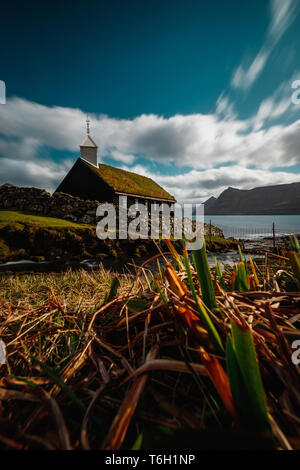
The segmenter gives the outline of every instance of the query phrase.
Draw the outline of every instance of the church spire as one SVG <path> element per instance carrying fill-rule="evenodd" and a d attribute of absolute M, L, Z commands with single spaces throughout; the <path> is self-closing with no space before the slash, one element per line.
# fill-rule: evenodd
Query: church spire
<path fill-rule="evenodd" d="M 87 116 L 86 122 L 87 126 L 87 135 L 91 134 L 90 133 L 90 126 L 89 128 L 90 121 L 88 115 Z"/>
<path fill-rule="evenodd" d="M 81 158 L 88 162 L 89 163 L 97 167 L 97 153 L 98 147 L 90 136 L 90 121 L 88 116 L 87 115 L 86 123 L 86 127 L 87 135 L 84 140 L 81 144 L 80 147 Z"/>

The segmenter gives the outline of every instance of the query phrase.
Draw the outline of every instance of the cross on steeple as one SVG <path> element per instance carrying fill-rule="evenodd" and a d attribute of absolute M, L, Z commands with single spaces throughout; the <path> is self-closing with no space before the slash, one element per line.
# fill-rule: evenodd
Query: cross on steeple
<path fill-rule="evenodd" d="M 90 121 L 88 115 L 87 116 L 87 121 L 86 119 L 87 129 L 87 135 L 91 134 L 90 133 L 90 126 L 89 128 Z"/>

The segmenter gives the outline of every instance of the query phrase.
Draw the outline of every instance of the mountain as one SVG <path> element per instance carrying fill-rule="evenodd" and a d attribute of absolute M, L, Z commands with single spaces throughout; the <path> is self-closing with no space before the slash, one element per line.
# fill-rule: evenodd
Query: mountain
<path fill-rule="evenodd" d="M 215 203 L 217 200 L 218 199 L 213 196 L 208 199 L 208 200 L 204 202 L 204 211 L 206 212 L 213 207 Z"/>
<path fill-rule="evenodd" d="M 297 183 L 285 184 L 261 187 L 254 188 L 250 190 L 242 190 L 230 187 L 223 191 L 218 198 L 209 198 L 205 203 L 205 215 L 264 215 L 287 214 L 300 214 L 300 182 Z"/>

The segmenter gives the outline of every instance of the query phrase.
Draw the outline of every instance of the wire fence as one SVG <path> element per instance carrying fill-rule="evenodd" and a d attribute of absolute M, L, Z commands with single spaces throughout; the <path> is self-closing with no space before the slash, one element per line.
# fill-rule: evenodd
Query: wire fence
<path fill-rule="evenodd" d="M 273 237 L 274 233 L 276 238 L 280 233 L 276 233 L 276 227 L 271 226 L 261 227 L 246 226 L 242 227 L 232 227 L 224 225 L 217 225 L 223 232 L 225 237 L 227 238 L 231 237 L 239 239 L 259 239 L 269 237 Z"/>
<path fill-rule="evenodd" d="M 287 230 L 283 231 L 280 227 L 276 227 L 275 223 L 270 224 L 265 226 L 258 226 L 248 225 L 238 227 L 238 226 L 232 227 L 234 226 L 225 225 L 217 223 L 218 228 L 220 228 L 224 235 L 226 239 L 231 237 L 236 239 L 251 240 L 258 240 L 266 238 L 272 238 L 275 246 L 276 238 L 295 233 L 296 232 Z M 212 233 L 209 227 L 208 233 Z M 211 228 L 211 222 L 208 223 Z"/>

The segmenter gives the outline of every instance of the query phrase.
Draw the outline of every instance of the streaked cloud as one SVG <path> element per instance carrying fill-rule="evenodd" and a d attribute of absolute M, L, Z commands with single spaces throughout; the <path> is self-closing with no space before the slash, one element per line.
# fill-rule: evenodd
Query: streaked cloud
<path fill-rule="evenodd" d="M 238 66 L 233 75 L 231 83 L 232 87 L 246 90 L 250 88 L 259 76 L 264 68 L 269 57 L 274 48 L 290 25 L 291 25 L 299 11 L 299 0 L 271 0 L 270 5 L 270 22 L 265 41 L 261 48 L 253 60 L 247 64 L 244 62 Z"/>
<path fill-rule="evenodd" d="M 295 72 L 290 79 L 282 82 L 274 92 L 273 94 L 262 101 L 256 114 L 249 122 L 253 122 L 254 130 L 258 130 L 271 124 L 283 116 L 288 115 L 291 117 L 296 116 L 299 111 L 300 107 L 296 105 L 291 101 L 293 90 L 291 86 L 300 76 L 300 70 Z"/>

